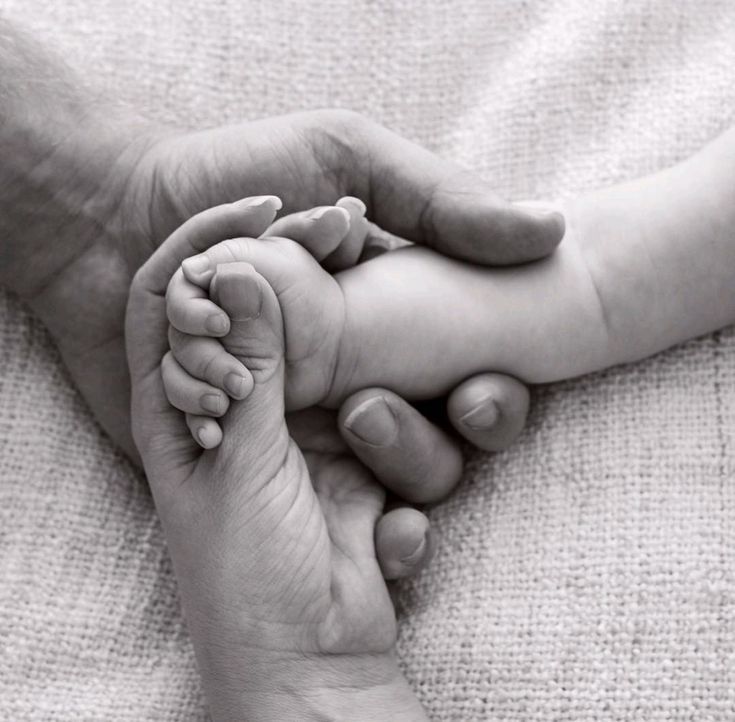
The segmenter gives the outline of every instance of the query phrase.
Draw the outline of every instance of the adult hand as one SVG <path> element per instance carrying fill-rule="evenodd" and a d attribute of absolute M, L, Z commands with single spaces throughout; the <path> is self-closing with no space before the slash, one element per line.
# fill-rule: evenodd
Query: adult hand
<path fill-rule="evenodd" d="M 389 545 L 394 541 L 381 532 L 380 522 L 385 496 L 383 489 L 349 451 L 338 434 L 333 413 L 315 407 L 291 416 L 287 430 L 284 417 L 283 325 L 276 296 L 263 280 L 263 313 L 242 306 L 254 298 L 239 276 L 219 282 L 219 302 L 234 320 L 224 343 L 230 349 L 244 350 L 256 338 L 259 363 L 251 367 L 255 388 L 245 401 L 233 401 L 222 420 L 226 436 L 217 450 L 203 451 L 192 438 L 183 414 L 169 405 L 162 386 L 161 363 L 169 345 L 164 293 L 170 276 L 167 247 L 162 247 L 136 275 L 131 291 L 127 321 L 135 437 L 163 525 L 214 719 L 304 720 L 329 718 L 425 720 L 424 714 L 399 671 L 393 652 L 396 633 L 395 616 L 378 561 L 381 536 Z M 256 236 L 268 225 L 267 210 L 262 207 L 236 211 L 239 232 Z"/>
<path fill-rule="evenodd" d="M 53 333 L 74 380 L 105 429 L 132 456 L 136 455 L 129 431 L 129 383 L 124 362 L 123 317 L 131 276 L 164 237 L 191 215 L 209 206 L 265 192 L 282 196 L 287 210 L 332 202 L 344 194 L 358 195 L 367 203 L 369 216 L 385 229 L 448 254 L 484 263 L 524 262 L 550 253 L 563 235 L 563 219 L 555 213 L 541 213 L 501 202 L 481 179 L 357 115 L 341 111 L 312 112 L 190 134 L 162 133 L 123 118 L 114 122 L 94 111 L 54 149 L 56 164 L 44 166 L 41 189 L 54 198 L 40 215 L 32 204 L 8 206 L 8 218 L 15 221 L 0 280 L 28 300 Z M 432 469 L 451 469 L 450 478 L 459 474 L 460 458 L 457 444 L 396 397 L 377 390 L 362 394 L 344 436 L 363 459 L 381 454 L 381 466 L 424 479 Z M 467 381 L 449 400 L 449 419 L 466 439 L 485 449 L 503 448 L 524 425 L 527 394 L 517 382 L 495 374 Z M 348 253 L 332 261 L 336 268 L 357 260 Z M 72 174 L 63 165 L 72 159 L 81 166 Z M 191 252 L 185 248 L 174 264 Z"/>

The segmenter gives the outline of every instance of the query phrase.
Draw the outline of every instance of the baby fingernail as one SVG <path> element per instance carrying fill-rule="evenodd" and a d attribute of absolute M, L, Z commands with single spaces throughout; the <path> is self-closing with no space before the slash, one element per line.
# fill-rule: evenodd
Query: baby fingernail
<path fill-rule="evenodd" d="M 210 269 L 210 262 L 207 256 L 202 254 L 202 255 L 195 256 L 185 259 L 182 263 L 182 265 L 187 272 L 194 275 L 199 275 L 204 273 Z"/>
<path fill-rule="evenodd" d="M 283 206 L 281 199 L 279 197 L 271 195 L 263 195 L 261 196 L 250 197 L 237 201 L 233 204 L 242 209 L 247 208 L 257 208 L 267 204 L 272 206 L 274 210 L 280 210 Z"/>
<path fill-rule="evenodd" d="M 232 372 L 227 374 L 224 380 L 224 385 L 227 392 L 230 396 L 237 399 L 241 399 L 245 397 L 247 379 L 243 376 L 234 372 Z"/>
<path fill-rule="evenodd" d="M 364 442 L 374 446 L 387 446 L 394 440 L 398 432 L 398 426 L 396 417 L 383 397 L 377 397 L 366 402 L 352 411 L 344 421 L 344 426 L 352 433 Z"/>
<path fill-rule="evenodd" d="M 257 277 L 253 275 L 245 275 L 242 280 L 242 289 L 244 296 L 244 301 L 242 311 L 243 314 L 239 320 L 251 320 L 260 317 L 262 311 L 263 297 L 263 291 L 260 283 Z"/>
<path fill-rule="evenodd" d="M 216 394 L 204 394 L 200 399 L 200 404 L 202 409 L 211 413 L 216 414 L 222 413 L 223 409 L 223 405 L 221 397 Z"/>
<path fill-rule="evenodd" d="M 230 326 L 228 317 L 222 314 L 212 314 L 205 320 L 205 327 L 207 331 L 218 336 L 226 334 L 229 330 L 229 326 Z"/>
<path fill-rule="evenodd" d="M 485 399 L 460 418 L 460 422 L 464 425 L 473 430 L 480 431 L 485 431 L 494 427 L 498 420 L 500 413 L 497 404 L 491 399 Z"/>

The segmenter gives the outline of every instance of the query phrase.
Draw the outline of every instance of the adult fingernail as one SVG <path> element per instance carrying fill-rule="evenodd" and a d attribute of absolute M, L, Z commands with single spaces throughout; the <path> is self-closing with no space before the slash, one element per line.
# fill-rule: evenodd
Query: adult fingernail
<path fill-rule="evenodd" d="M 257 196 L 245 198 L 237 201 L 233 204 L 241 209 L 249 209 L 261 207 L 267 204 L 272 206 L 274 210 L 279 210 L 283 207 L 283 203 L 279 197 L 271 195 L 264 195 L 260 196 Z"/>
<path fill-rule="evenodd" d="M 200 399 L 200 404 L 203 409 L 211 413 L 216 414 L 222 413 L 223 405 L 221 397 L 216 394 L 204 394 Z"/>
<path fill-rule="evenodd" d="M 229 330 L 230 323 L 228 317 L 222 314 L 212 314 L 205 320 L 205 328 L 210 333 L 218 335 L 225 335 Z"/>
<path fill-rule="evenodd" d="M 365 215 L 367 209 L 365 204 L 361 199 L 354 197 L 348 196 L 344 197 L 338 201 L 338 207 L 350 206 L 360 215 Z"/>
<path fill-rule="evenodd" d="M 491 397 L 483 400 L 472 409 L 460 418 L 460 422 L 464 425 L 473 430 L 480 431 L 485 431 L 493 428 L 496 424 L 500 415 L 500 410 L 495 402 Z"/>
<path fill-rule="evenodd" d="M 247 379 L 240 374 L 233 372 L 227 374 L 224 380 L 224 385 L 226 390 L 230 396 L 237 399 L 241 399 L 245 397 Z"/>
<path fill-rule="evenodd" d="M 415 550 L 400 560 L 405 566 L 414 566 L 422 560 L 428 543 L 429 531 L 427 530 Z"/>
<path fill-rule="evenodd" d="M 210 445 L 211 441 L 207 432 L 207 428 L 204 426 L 202 426 L 197 429 L 196 433 L 199 443 L 203 448 L 208 449 Z"/>
<path fill-rule="evenodd" d="M 306 217 L 311 220 L 318 220 L 330 214 L 334 215 L 338 214 L 342 216 L 349 225 L 351 218 L 348 210 L 344 208 L 332 206 L 328 206 L 317 208 L 308 213 Z"/>
<path fill-rule="evenodd" d="M 208 256 L 201 254 L 185 259 L 182 263 L 182 265 L 187 272 L 194 275 L 199 275 L 208 271 L 210 267 L 210 262 Z"/>
<path fill-rule="evenodd" d="M 522 202 L 515 204 L 521 211 L 534 218 L 539 219 L 544 219 L 555 218 L 559 224 L 563 226 L 565 223 L 565 219 L 563 214 L 558 207 L 555 207 L 551 205 L 537 205 L 533 203 L 526 204 Z"/>
<path fill-rule="evenodd" d="M 366 401 L 351 412 L 344 420 L 344 426 L 353 434 L 366 443 L 378 447 L 387 446 L 393 442 L 398 432 L 398 425 L 396 417 L 384 398 L 378 397 Z"/>

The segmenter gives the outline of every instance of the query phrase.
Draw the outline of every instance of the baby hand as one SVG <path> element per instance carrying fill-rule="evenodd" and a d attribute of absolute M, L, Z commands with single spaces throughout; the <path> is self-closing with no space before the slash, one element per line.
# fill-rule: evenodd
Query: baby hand
<path fill-rule="evenodd" d="M 195 440 L 205 449 L 215 448 L 222 441 L 222 432 L 216 419 L 226 413 L 230 399 L 242 400 L 248 396 L 253 386 L 251 372 L 236 358 L 227 352 L 217 337 L 229 334 L 230 320 L 209 297 L 209 284 L 216 270 L 209 263 L 205 269 L 198 269 L 194 259 L 189 260 L 172 278 L 167 291 L 167 312 L 170 323 L 169 340 L 171 349 L 162 362 L 162 373 L 168 399 L 173 406 L 186 414 L 187 423 Z M 357 198 L 343 198 L 334 206 L 321 207 L 305 212 L 288 215 L 274 222 L 260 238 L 282 237 L 291 239 L 308 250 L 316 260 L 333 270 L 356 262 L 363 251 L 369 227 L 364 215 L 365 207 Z M 324 341 L 324 330 L 316 323 L 291 334 L 291 356 L 304 356 L 303 349 Z M 190 233 L 199 233 L 201 228 L 208 227 L 210 238 L 218 224 L 222 225 L 222 238 L 226 238 L 227 229 L 221 217 L 226 211 L 223 207 L 208 210 L 192 219 Z M 295 254 L 291 272 L 298 275 L 305 255 L 295 244 L 287 246 L 286 253 Z M 303 300 L 308 305 L 308 296 L 315 290 L 311 287 Z M 322 318 L 324 313 L 315 311 L 316 318 Z M 293 294 L 295 284 L 289 284 L 289 291 Z M 306 399 L 299 407 L 307 405 L 311 399 Z M 306 266 L 302 276 L 309 274 Z"/>

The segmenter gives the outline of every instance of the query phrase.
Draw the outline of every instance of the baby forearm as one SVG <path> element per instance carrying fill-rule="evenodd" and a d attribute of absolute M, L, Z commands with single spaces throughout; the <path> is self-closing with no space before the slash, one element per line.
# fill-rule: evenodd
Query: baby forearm
<path fill-rule="evenodd" d="M 637 360 L 685 340 L 722 327 L 735 321 L 735 132 L 730 131 L 684 163 L 650 177 L 580 198 L 567 208 L 568 231 L 586 258 L 604 309 L 610 340 L 610 364 Z"/>
<path fill-rule="evenodd" d="M 509 373 L 528 382 L 547 382 L 587 372 L 604 365 L 607 357 L 605 331 L 595 291 L 581 256 L 574 244 L 563 244 L 553 256 L 538 262 L 514 268 L 483 268 L 455 261 L 418 247 L 393 252 L 339 275 L 346 299 L 347 324 L 337 377 L 342 380 L 340 391 L 345 392 L 369 385 L 386 386 L 410 398 L 428 398 L 447 391 L 454 385 L 475 373 L 490 370 Z"/>
<path fill-rule="evenodd" d="M 339 275 L 346 299 L 347 327 L 338 372 L 342 393 L 373 384 L 388 387 L 412 399 L 436 396 L 474 373 L 490 370 L 509 373 L 529 383 L 552 382 L 636 360 L 735 321 L 735 132 L 730 132 L 687 162 L 647 178 L 582 197 L 566 206 L 567 232 L 559 249 L 548 259 L 511 269 L 486 268 L 460 263 L 416 247 L 394 252 Z"/>

